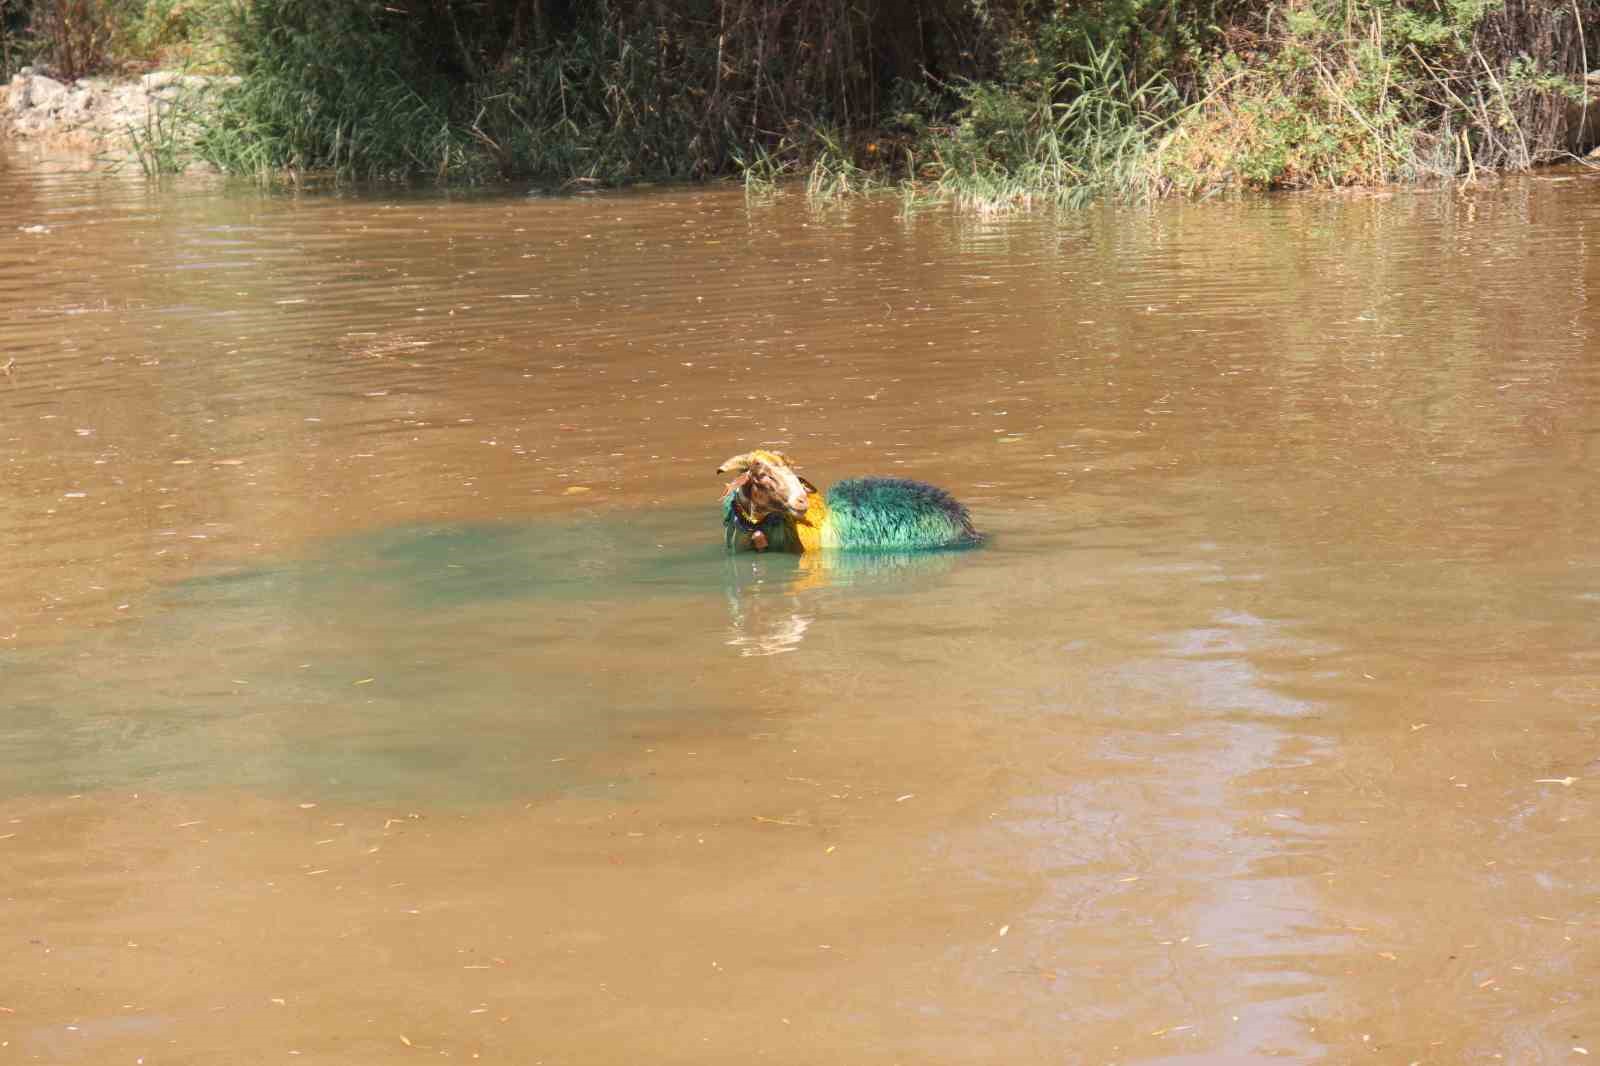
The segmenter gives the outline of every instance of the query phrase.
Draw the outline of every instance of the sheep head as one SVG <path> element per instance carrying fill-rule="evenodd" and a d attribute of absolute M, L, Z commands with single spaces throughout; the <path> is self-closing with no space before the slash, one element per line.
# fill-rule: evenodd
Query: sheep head
<path fill-rule="evenodd" d="M 770 514 L 776 513 L 801 518 L 805 515 L 809 504 L 809 491 L 816 491 L 796 470 L 793 462 L 783 453 L 765 449 L 759 449 L 730 458 L 719 467 L 717 473 L 737 475 L 727 488 L 741 497 L 747 516 L 757 523 Z"/>

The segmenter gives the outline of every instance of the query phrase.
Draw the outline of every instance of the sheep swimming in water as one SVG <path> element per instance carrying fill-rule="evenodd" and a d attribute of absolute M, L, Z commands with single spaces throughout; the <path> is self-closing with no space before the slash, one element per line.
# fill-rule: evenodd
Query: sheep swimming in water
<path fill-rule="evenodd" d="M 872 477 L 841 480 L 824 493 L 797 472 L 793 462 L 781 452 L 759 449 L 728 459 L 716 472 L 735 475 L 723 499 L 727 546 L 801 553 L 823 550 L 900 551 L 977 546 L 982 540 L 965 507 L 942 489 L 918 480 Z"/>

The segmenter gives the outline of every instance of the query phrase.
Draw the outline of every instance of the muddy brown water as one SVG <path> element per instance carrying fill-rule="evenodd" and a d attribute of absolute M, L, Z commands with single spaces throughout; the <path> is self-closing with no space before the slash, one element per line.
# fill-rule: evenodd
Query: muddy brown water
<path fill-rule="evenodd" d="M 908 1063 L 1577 1062 L 1600 1055 L 1600 512 L 1594 491 L 1600 414 L 1600 177 L 1565 171 L 1450 193 L 1296 197 L 986 220 L 870 202 L 825 209 L 718 188 L 570 198 L 264 192 L 199 181 L 162 185 L 15 162 L 0 171 L 0 542 L 0 1063 Z M 992 543 L 962 555 L 821 560 L 723 555 L 716 463 L 757 443 L 780 443 L 819 481 L 876 471 L 932 479 L 967 501 Z"/>

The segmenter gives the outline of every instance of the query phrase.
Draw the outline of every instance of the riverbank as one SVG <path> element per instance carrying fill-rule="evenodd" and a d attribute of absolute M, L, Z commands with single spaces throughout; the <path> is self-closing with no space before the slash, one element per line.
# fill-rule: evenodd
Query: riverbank
<path fill-rule="evenodd" d="M 9 92 L 16 135 L 131 156 L 152 173 L 180 169 L 201 158 L 221 171 L 262 180 L 322 173 L 343 181 L 530 182 L 557 189 L 736 178 L 755 191 L 800 178 L 814 198 L 888 189 L 980 210 L 1276 189 L 1384 185 L 1516 171 L 1584 155 L 1596 141 L 1589 57 L 1600 53 L 1600 0 L 1553 6 L 1531 0 L 1446 6 L 1415 0 L 1303 0 L 1267 9 L 1247 3 L 1096 3 L 1043 11 L 1025 3 L 927 4 L 913 27 L 892 0 L 714 0 L 692 12 L 626 0 L 595 6 L 558 4 L 531 22 L 517 3 L 443 1 L 424 12 L 300 0 L 247 0 L 192 22 L 203 41 L 184 44 L 201 69 L 236 72 L 231 93 L 212 94 L 219 80 L 148 74 L 132 94 L 95 80 L 33 79 Z"/>
<path fill-rule="evenodd" d="M 137 165 L 152 173 L 181 171 L 200 161 L 193 149 L 220 90 L 239 81 L 234 77 L 187 75 L 173 71 L 156 71 L 134 78 L 86 77 L 69 84 L 26 67 L 0 88 L 0 134 L 38 153 L 83 155 L 110 167 Z"/>

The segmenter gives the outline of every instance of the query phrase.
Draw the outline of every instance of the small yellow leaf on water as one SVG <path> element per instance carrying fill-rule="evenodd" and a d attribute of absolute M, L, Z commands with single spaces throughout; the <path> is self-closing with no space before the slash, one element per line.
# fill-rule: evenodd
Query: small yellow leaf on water
<path fill-rule="evenodd" d="M 409 1047 L 414 1046 L 411 1040 L 405 1035 L 401 1034 L 399 1038 L 404 1045 Z"/>
<path fill-rule="evenodd" d="M 372 683 L 375 681 L 375 677 L 368 677 L 354 682 L 355 685 L 364 685 Z"/>
<path fill-rule="evenodd" d="M 592 491 L 590 487 L 574 485 L 569 487 L 564 490 L 564 495 L 576 495 L 588 493 Z"/>
<path fill-rule="evenodd" d="M 1552 778 L 1548 779 L 1536 779 L 1536 783 L 1552 783 L 1559 784 L 1565 787 L 1569 787 L 1579 779 L 1569 776 L 1564 778 L 1556 779 Z"/>

